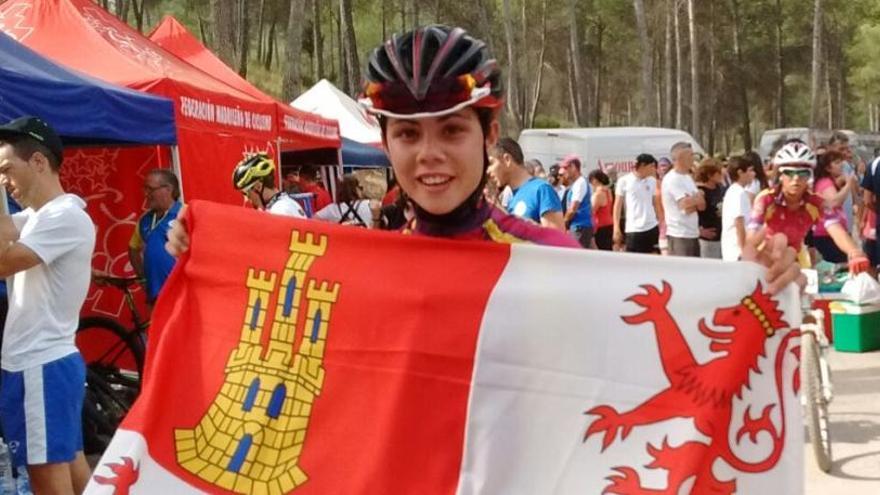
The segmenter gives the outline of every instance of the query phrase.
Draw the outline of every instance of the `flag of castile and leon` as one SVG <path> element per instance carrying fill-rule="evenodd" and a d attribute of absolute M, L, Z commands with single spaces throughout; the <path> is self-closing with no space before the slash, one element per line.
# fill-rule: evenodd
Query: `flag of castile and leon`
<path fill-rule="evenodd" d="M 795 287 L 770 297 L 758 265 L 704 260 L 416 237 L 271 216 L 262 212 L 195 201 L 187 211 L 192 243 L 168 281 L 154 312 L 142 393 L 95 469 L 86 493 L 93 494 L 481 494 L 722 494 L 801 493 L 803 484 L 797 330 L 801 320 Z"/>

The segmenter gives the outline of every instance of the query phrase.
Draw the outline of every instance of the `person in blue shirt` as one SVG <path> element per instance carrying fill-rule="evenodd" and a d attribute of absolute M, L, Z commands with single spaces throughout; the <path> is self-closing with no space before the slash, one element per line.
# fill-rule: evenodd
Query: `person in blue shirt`
<path fill-rule="evenodd" d="M 129 256 L 133 269 L 138 276 L 145 279 L 148 303 L 153 305 L 161 289 L 174 266 L 176 258 L 170 255 L 164 248 L 172 220 L 176 218 L 181 207 L 179 181 L 172 171 L 165 169 L 154 169 L 147 174 L 143 189 L 149 210 L 141 216 L 129 244 Z"/>
<path fill-rule="evenodd" d="M 593 231 L 591 205 L 592 192 L 589 183 L 581 173 L 581 163 L 579 158 L 573 155 L 568 155 L 560 164 L 560 174 L 567 189 L 563 202 L 565 210 L 564 222 L 573 237 L 585 248 L 593 248 Z"/>
<path fill-rule="evenodd" d="M 495 145 L 489 148 L 488 152 L 490 165 L 487 170 L 489 176 L 501 189 L 509 185 L 514 192 L 508 204 L 508 212 L 518 217 L 531 220 L 545 227 L 553 228 L 564 231 L 562 211 L 562 205 L 556 191 L 547 181 L 531 175 L 525 167 L 521 148 L 515 140 L 506 137 L 500 139 Z"/>

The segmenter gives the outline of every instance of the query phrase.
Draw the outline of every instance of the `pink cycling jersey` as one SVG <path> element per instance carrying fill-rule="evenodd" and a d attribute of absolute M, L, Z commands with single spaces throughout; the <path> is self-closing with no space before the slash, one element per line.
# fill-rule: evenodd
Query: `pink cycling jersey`
<path fill-rule="evenodd" d="M 480 200 L 474 211 L 468 215 L 465 221 L 451 225 L 439 225 L 415 218 L 403 229 L 403 233 L 466 240 L 486 240 L 499 243 L 515 243 L 522 242 L 561 247 L 580 247 L 579 243 L 573 238 L 562 231 L 543 227 L 534 223 L 506 213 L 497 207 L 484 200 Z"/>

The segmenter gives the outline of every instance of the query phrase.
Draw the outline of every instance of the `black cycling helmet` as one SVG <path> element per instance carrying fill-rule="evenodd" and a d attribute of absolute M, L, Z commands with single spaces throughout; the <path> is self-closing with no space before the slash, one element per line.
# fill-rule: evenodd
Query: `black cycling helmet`
<path fill-rule="evenodd" d="M 233 185 L 236 190 L 244 191 L 258 182 L 262 182 L 265 177 L 273 175 L 275 170 L 275 166 L 273 161 L 267 154 L 261 153 L 256 153 L 245 158 L 237 164 L 233 172 L 232 179 Z"/>
<path fill-rule="evenodd" d="M 365 78 L 364 97 L 360 101 L 369 112 L 389 117 L 412 118 L 439 116 L 455 112 L 468 106 L 498 110 L 504 101 L 500 70 L 495 59 L 491 57 L 484 42 L 471 37 L 461 28 L 438 25 L 428 25 L 402 35 L 395 35 L 373 50 L 369 57 Z"/>

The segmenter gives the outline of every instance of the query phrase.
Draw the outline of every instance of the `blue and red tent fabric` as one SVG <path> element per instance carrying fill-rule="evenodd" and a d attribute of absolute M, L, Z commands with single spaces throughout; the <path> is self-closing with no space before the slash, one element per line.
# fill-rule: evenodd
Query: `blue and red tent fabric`
<path fill-rule="evenodd" d="M 172 100 L 166 98 L 128 89 L 101 81 L 52 62 L 6 35 L 0 32 L 0 121 L 8 121 L 21 116 L 35 115 L 50 123 L 62 137 L 66 144 L 148 144 L 173 144 L 177 143 Z"/>

